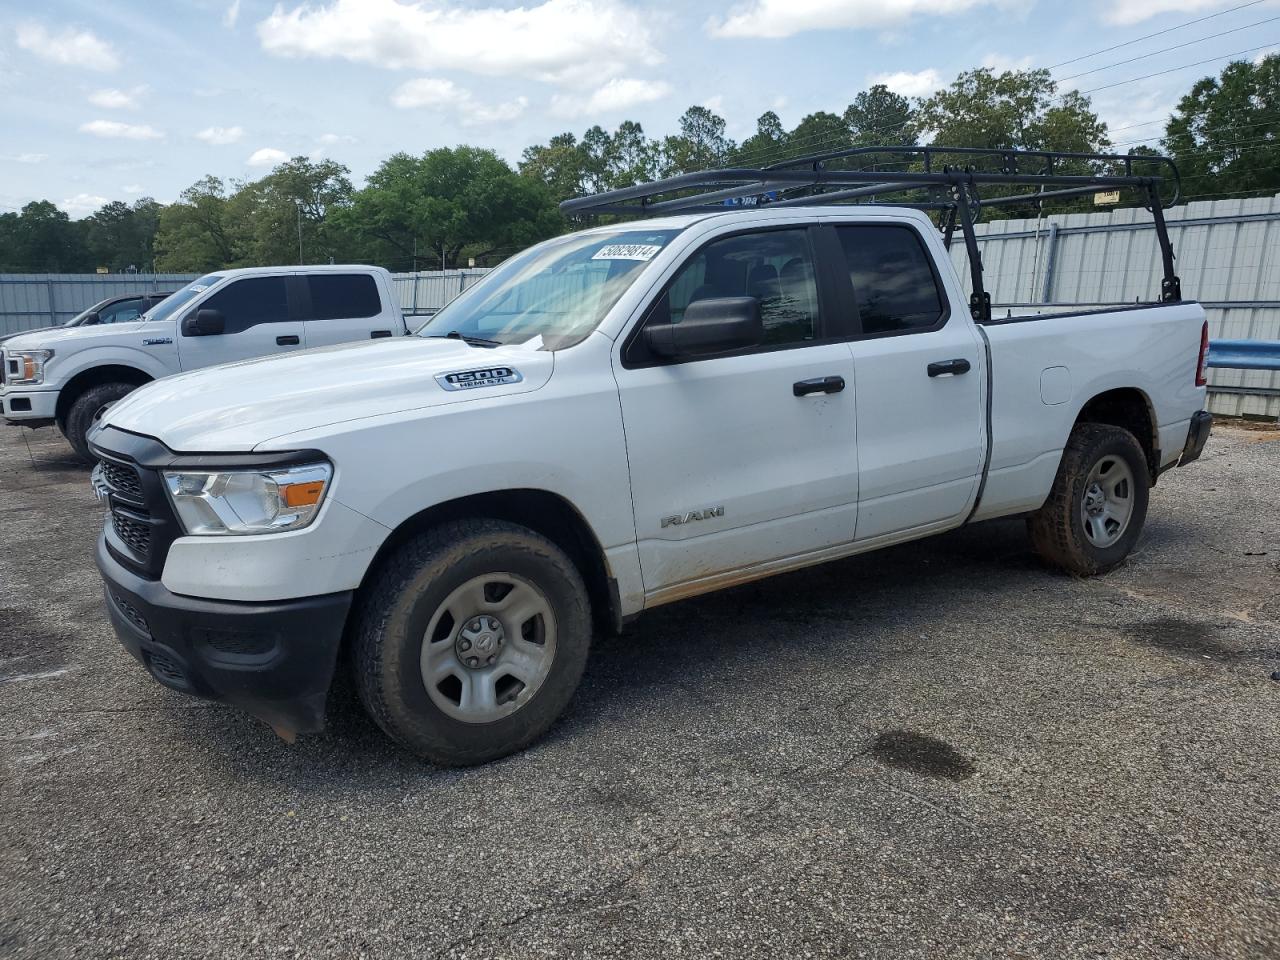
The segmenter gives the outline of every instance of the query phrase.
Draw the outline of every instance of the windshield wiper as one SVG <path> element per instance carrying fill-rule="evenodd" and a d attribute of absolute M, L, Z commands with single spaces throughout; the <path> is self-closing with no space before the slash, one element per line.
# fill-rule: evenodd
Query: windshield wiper
<path fill-rule="evenodd" d="M 455 329 L 447 334 L 435 334 L 425 335 L 429 338 L 437 338 L 461 340 L 471 345 L 476 346 L 496 347 L 503 345 L 501 341 L 494 340 L 476 336 L 464 335 Z"/>

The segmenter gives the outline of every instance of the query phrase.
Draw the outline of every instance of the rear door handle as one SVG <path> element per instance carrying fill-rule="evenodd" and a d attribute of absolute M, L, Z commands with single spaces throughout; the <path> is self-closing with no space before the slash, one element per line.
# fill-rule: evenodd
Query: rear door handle
<path fill-rule="evenodd" d="M 275 337 L 277 345 L 285 346 L 290 345 L 299 345 L 301 339 L 296 335 L 284 335 Z"/>
<path fill-rule="evenodd" d="M 389 330 L 373 330 L 370 335 L 371 338 L 388 338 L 392 336 L 392 332 Z"/>
<path fill-rule="evenodd" d="M 959 375 L 967 372 L 972 368 L 968 359 L 958 358 L 944 361 L 932 362 L 927 366 L 928 377 L 935 377 L 948 374 Z"/>
<path fill-rule="evenodd" d="M 793 384 L 793 394 L 797 397 L 803 397 L 815 393 L 830 394 L 841 392 L 845 387 L 845 381 L 843 377 L 837 376 L 829 376 L 799 381 Z"/>

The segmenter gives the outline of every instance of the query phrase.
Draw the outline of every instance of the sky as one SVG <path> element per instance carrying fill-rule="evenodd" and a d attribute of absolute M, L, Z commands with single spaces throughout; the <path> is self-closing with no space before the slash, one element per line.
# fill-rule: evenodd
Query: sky
<path fill-rule="evenodd" d="M 1063 89 L 1088 90 L 1119 147 L 1155 142 L 1178 98 L 1197 78 L 1218 73 L 1231 53 L 1252 60 L 1280 44 L 1280 3 L 1275 0 L 734 0 L 309 0 L 171 0 L 120 4 L 105 0 L 48 0 L 39 4 L 0 6 L 0 212 L 49 198 L 77 219 L 109 200 L 176 199 L 181 190 L 208 173 L 230 181 L 260 177 L 289 156 L 328 157 L 347 165 L 357 185 L 388 155 L 467 143 L 492 148 L 514 165 L 524 148 L 559 133 L 636 119 L 651 137 L 673 132 L 679 115 L 691 104 L 709 105 L 728 120 L 728 134 L 739 141 L 752 133 L 759 114 L 772 108 L 789 128 L 815 109 L 839 113 L 858 92 L 879 81 L 907 96 L 926 95 L 967 69 L 1049 67 Z"/>

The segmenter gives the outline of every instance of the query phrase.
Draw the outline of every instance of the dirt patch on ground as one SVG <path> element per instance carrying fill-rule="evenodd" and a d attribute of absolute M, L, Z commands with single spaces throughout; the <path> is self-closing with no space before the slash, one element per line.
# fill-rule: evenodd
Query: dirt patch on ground
<path fill-rule="evenodd" d="M 1128 636 L 1138 642 L 1177 656 L 1223 662 L 1238 662 L 1253 659 L 1274 659 L 1280 656 L 1280 649 L 1273 647 L 1238 650 L 1229 645 L 1223 636 L 1229 628 L 1221 625 L 1168 616 L 1144 621 L 1126 628 Z"/>

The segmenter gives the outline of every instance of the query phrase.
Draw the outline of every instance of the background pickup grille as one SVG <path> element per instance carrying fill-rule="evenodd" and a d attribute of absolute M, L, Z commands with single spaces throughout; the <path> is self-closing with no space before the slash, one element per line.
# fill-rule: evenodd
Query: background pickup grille
<path fill-rule="evenodd" d="M 151 528 L 147 523 L 123 513 L 118 509 L 113 509 L 111 516 L 113 528 L 118 537 L 141 559 L 145 560 L 150 552 Z"/>

